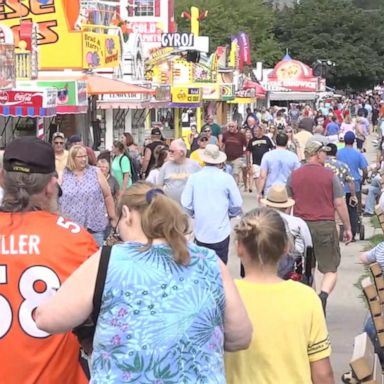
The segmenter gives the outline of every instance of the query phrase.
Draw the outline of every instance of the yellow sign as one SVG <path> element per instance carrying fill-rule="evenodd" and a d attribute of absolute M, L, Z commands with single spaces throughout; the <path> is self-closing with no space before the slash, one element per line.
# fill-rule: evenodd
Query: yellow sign
<path fill-rule="evenodd" d="M 116 67 L 119 65 L 121 52 L 120 51 L 120 44 L 118 36 L 108 35 L 91 32 L 83 32 L 83 68 Z"/>
<path fill-rule="evenodd" d="M 120 55 L 120 37 L 116 34 L 111 36 L 104 31 L 110 27 L 97 27 L 100 32 L 100 48 L 93 51 L 86 49 L 86 44 L 92 40 L 85 40 L 91 33 L 80 30 L 82 25 L 87 21 L 85 16 L 80 13 L 80 0 L 0 0 L 0 23 L 12 28 L 16 47 L 23 38 L 23 32 L 20 27 L 21 20 L 30 20 L 38 25 L 39 37 L 38 41 L 39 51 L 39 67 L 43 70 L 77 69 L 101 67 L 115 67 Z"/>
<path fill-rule="evenodd" d="M 172 98 L 172 102 L 175 103 L 181 104 L 200 103 L 202 100 L 202 95 L 201 88 L 193 87 L 172 87 L 171 92 Z"/>

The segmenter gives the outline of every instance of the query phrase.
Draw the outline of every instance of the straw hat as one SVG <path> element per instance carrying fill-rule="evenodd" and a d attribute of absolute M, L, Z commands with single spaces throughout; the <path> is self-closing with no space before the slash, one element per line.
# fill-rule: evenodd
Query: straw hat
<path fill-rule="evenodd" d="M 204 150 L 200 155 L 201 160 L 208 164 L 221 164 L 225 162 L 227 158 L 226 154 L 224 152 L 220 151 L 218 146 L 214 144 L 208 144 Z"/>
<path fill-rule="evenodd" d="M 260 199 L 261 203 L 267 206 L 277 208 L 287 208 L 291 207 L 295 204 L 294 200 L 288 197 L 288 194 L 285 186 L 283 185 L 273 185 L 269 190 L 267 194 L 266 198 Z"/>

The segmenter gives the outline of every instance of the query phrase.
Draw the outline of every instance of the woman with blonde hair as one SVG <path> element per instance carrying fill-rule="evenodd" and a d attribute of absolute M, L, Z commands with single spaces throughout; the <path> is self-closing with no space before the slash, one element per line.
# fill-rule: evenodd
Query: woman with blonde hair
<path fill-rule="evenodd" d="M 245 215 L 235 229 L 237 240 L 237 250 L 245 270 L 245 279 L 235 281 L 241 295 L 255 330 L 249 349 L 233 353 L 227 353 L 225 357 L 228 384 L 310 383 L 319 384 L 335 384 L 329 358 L 331 351 L 325 320 L 320 299 L 313 289 L 301 283 L 290 280 L 283 280 L 278 277 L 277 272 L 279 260 L 289 250 L 289 243 L 284 221 L 279 213 L 269 208 L 260 208 L 252 211 Z"/>
<path fill-rule="evenodd" d="M 118 230 L 123 243 L 112 247 L 93 344 L 91 372 L 91 383 L 123 383 L 166 382 L 170 384 L 191 383 L 225 383 L 223 350 L 236 351 L 248 347 L 251 339 L 252 328 L 244 307 L 227 269 L 214 252 L 187 241 L 188 219 L 178 204 L 164 194 L 162 190 L 146 182 L 138 182 L 129 188 L 121 197 L 118 208 L 119 219 Z M 57 294 L 37 309 L 36 320 L 38 327 L 52 333 L 64 332 L 81 324 L 87 319 L 93 308 L 92 302 L 100 255 L 96 254 L 85 263 L 62 285 Z"/>
<path fill-rule="evenodd" d="M 344 137 L 345 133 L 349 131 L 351 131 L 355 133 L 356 124 L 352 120 L 351 116 L 348 113 L 344 118 L 344 119 L 340 127 L 339 136 Z"/>
<path fill-rule="evenodd" d="M 66 167 L 63 172 L 59 175 L 59 181 L 62 191 L 62 195 L 59 200 L 59 208 L 62 215 L 81 225 L 91 233 L 100 247 L 103 243 L 104 239 L 104 231 L 108 224 L 108 216 L 112 224 L 116 224 L 116 219 L 115 206 L 109 185 L 105 177 L 97 167 L 88 165 L 88 160 L 85 146 L 79 145 L 75 145 L 70 148 Z"/>

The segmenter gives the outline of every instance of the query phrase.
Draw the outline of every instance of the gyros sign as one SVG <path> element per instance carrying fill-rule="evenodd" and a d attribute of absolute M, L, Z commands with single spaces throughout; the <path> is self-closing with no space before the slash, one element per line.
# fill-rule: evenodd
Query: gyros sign
<path fill-rule="evenodd" d="M 194 45 L 194 35 L 191 33 L 162 33 L 161 36 L 161 45 L 164 49 L 166 47 L 179 48 L 184 48 L 193 47 Z"/>

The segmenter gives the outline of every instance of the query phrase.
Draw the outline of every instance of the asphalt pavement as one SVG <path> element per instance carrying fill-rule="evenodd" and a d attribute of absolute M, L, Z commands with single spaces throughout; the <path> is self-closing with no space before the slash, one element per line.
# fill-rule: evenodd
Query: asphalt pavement
<path fill-rule="evenodd" d="M 329 297 L 327 307 L 327 324 L 333 350 L 331 358 L 332 364 L 334 370 L 336 383 L 341 383 L 340 376 L 345 372 L 349 370 L 349 361 L 352 355 L 354 337 L 363 331 L 362 330 L 367 311 L 362 298 L 360 297 L 361 293 L 354 285 L 364 272 L 364 267 L 358 261 L 358 254 L 366 249 L 368 241 L 357 241 L 347 245 L 341 244 L 341 252 L 342 256 L 338 276 L 338 281 L 335 289 Z M 228 265 L 232 275 L 235 279 L 239 278 L 240 264 L 233 241 L 231 241 L 229 260 Z M 256 194 L 247 192 L 243 194 L 244 203 L 243 208 L 245 212 L 257 207 Z M 374 135 L 368 139 L 366 156 L 370 164 L 375 160 L 375 150 L 371 142 L 375 137 Z M 364 218 L 363 223 L 365 227 L 366 235 L 366 239 L 377 233 L 381 232 L 377 229 L 373 229 L 369 218 Z M 318 274 L 316 274 L 316 280 L 322 277 Z M 238 220 L 234 219 L 232 224 L 235 225 Z"/>

